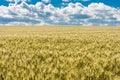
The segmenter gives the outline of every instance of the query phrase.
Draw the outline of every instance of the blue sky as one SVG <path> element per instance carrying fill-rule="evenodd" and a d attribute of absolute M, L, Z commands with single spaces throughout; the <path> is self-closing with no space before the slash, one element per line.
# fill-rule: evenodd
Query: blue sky
<path fill-rule="evenodd" d="M 95 2 L 93 3 L 97 3 L 101 2 L 107 5 L 118 8 L 120 7 L 120 0 L 86 0 L 88 1 L 80 0 L 70 0 L 70 2 L 77 3 L 75 2 L 79 2 L 86 6 L 90 5 L 88 4 Z M 63 2 L 62 0 L 51 0 L 51 2 L 50 3 L 54 5 L 56 7 L 61 7 Z M 5 0 L 0 0 L 0 5 L 3 5 L 8 6 L 9 2 Z M 40 1 L 42 0 L 32 0 L 27 2 L 27 3 L 31 4 L 35 4 Z"/>
<path fill-rule="evenodd" d="M 44 25 L 64 25 L 68 26 L 69 25 L 86 26 L 120 26 L 120 0 L 0 0 L 0 25 L 38 25 L 36 26 Z"/>

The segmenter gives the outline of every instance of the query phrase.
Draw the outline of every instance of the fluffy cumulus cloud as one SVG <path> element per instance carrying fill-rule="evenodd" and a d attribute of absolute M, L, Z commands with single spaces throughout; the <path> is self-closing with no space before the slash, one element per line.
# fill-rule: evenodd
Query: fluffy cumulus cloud
<path fill-rule="evenodd" d="M 80 3 L 69 3 L 68 6 L 60 8 L 54 6 L 50 4 L 46 5 L 44 3 L 40 2 L 38 2 L 34 5 L 25 3 L 25 2 L 20 3 L 22 4 L 13 5 L 15 4 L 11 4 L 7 7 L 5 6 L 0 6 L 0 25 L 73 25 L 88 26 L 92 26 L 90 25 L 97 26 L 108 26 L 106 25 L 115 26 L 119 26 L 120 24 L 120 10 L 106 5 L 102 3 L 93 3 L 86 7 L 87 6 L 84 6 Z"/>

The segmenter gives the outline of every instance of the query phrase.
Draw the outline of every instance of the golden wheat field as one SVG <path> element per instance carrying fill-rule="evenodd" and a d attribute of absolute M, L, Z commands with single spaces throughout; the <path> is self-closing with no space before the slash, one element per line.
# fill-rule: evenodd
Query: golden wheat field
<path fill-rule="evenodd" d="M 0 27 L 0 80 L 120 80 L 120 27 Z"/>

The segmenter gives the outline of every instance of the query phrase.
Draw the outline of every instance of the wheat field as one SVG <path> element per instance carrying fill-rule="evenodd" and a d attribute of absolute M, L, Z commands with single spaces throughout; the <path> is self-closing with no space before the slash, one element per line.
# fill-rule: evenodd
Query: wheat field
<path fill-rule="evenodd" d="M 45 27 L 0 27 L 0 80 L 120 80 L 120 27 L 67 27 L 47 27 L 43 26 Z"/>

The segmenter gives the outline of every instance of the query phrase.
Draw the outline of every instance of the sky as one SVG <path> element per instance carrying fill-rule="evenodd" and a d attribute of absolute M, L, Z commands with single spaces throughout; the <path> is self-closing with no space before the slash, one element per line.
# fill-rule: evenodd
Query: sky
<path fill-rule="evenodd" d="M 37 26 L 46 25 L 64 25 L 69 26 L 67 25 L 87 26 L 120 26 L 120 0 L 0 0 L 0 25 L 18 25 L 16 26 L 33 25 Z"/>

